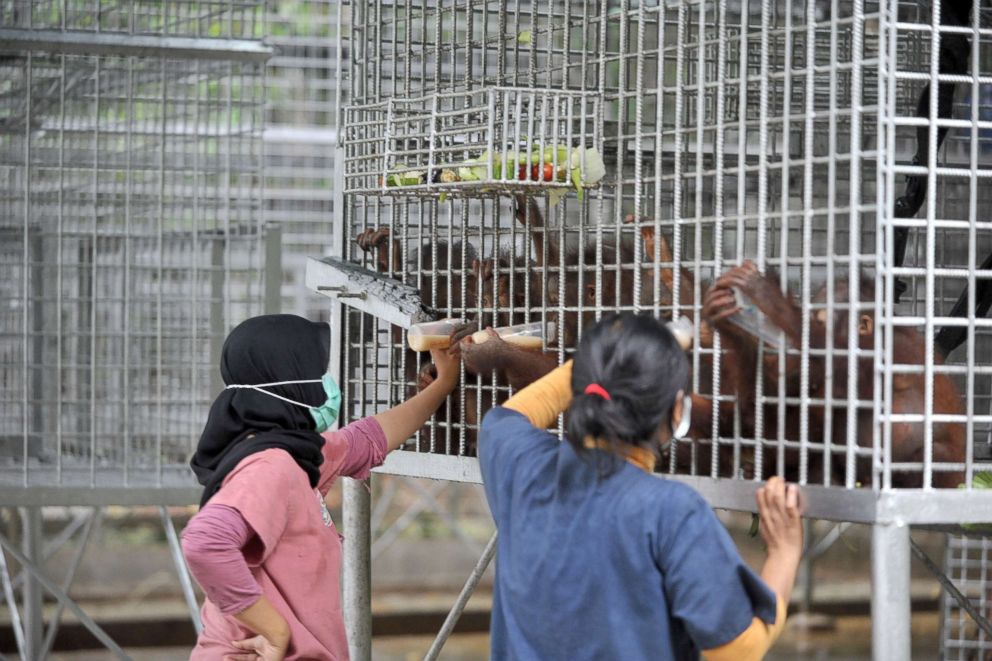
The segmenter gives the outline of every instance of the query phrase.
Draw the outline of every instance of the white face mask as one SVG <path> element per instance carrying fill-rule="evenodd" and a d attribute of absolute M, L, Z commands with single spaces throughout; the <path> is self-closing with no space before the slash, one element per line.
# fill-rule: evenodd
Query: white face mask
<path fill-rule="evenodd" d="M 682 440 L 689 432 L 691 423 L 691 416 L 692 402 L 691 395 L 686 394 L 683 398 L 682 416 L 678 425 L 672 429 L 672 433 L 674 440 Z"/>
<path fill-rule="evenodd" d="M 331 375 L 326 374 L 320 379 L 283 381 L 279 382 L 256 384 L 235 384 L 227 385 L 225 389 L 249 389 L 257 391 L 289 403 L 308 409 L 315 422 L 316 432 L 326 431 L 337 418 L 339 413 L 341 398 L 341 392 Z M 324 403 L 318 406 L 312 406 L 277 394 L 266 389 L 272 387 L 298 383 L 321 383 L 327 398 Z"/>

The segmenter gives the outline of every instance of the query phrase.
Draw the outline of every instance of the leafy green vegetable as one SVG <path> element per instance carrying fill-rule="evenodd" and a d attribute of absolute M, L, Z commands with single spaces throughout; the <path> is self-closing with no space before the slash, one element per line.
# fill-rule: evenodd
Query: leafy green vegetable
<path fill-rule="evenodd" d="M 972 483 L 972 487 L 976 489 L 992 489 L 992 472 L 986 471 L 973 473 Z M 963 529 L 976 532 L 992 533 L 992 526 L 985 524 L 961 524 Z M 965 489 L 967 485 L 963 483 L 958 485 L 959 489 Z"/>

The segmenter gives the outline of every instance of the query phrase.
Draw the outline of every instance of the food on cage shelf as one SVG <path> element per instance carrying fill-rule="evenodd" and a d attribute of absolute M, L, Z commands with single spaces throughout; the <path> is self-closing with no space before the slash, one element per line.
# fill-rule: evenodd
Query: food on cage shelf
<path fill-rule="evenodd" d="M 494 332 L 504 341 L 524 349 L 541 349 L 546 341 L 551 343 L 555 338 L 556 325 L 553 321 L 546 324 L 539 321 L 534 322 L 502 327 L 489 330 L 478 331 L 472 335 L 472 339 L 475 344 L 481 344 L 491 339 L 491 332 Z"/>
<path fill-rule="evenodd" d="M 972 484 L 972 489 L 992 489 L 992 472 L 983 471 L 973 473 Z M 976 533 L 980 532 L 986 535 L 992 533 L 992 525 L 986 524 L 961 524 L 963 529 Z M 963 489 L 967 488 L 967 484 L 963 483 L 958 485 L 958 489 Z"/>
<path fill-rule="evenodd" d="M 411 326 L 408 332 L 408 343 L 411 349 L 417 352 L 422 352 L 434 349 L 441 349 L 450 347 L 452 333 L 466 323 L 462 319 L 449 318 L 435 321 L 424 322 Z"/>
<path fill-rule="evenodd" d="M 460 178 L 456 171 L 452 169 L 444 168 L 446 169 L 435 169 L 432 173 L 431 182 L 435 184 L 441 183 L 443 184 L 454 183 L 460 181 Z"/>
<path fill-rule="evenodd" d="M 398 185 L 401 186 L 412 186 L 424 183 L 424 173 L 422 172 L 411 170 L 399 174 Z"/>
<path fill-rule="evenodd" d="M 517 36 L 517 42 L 522 45 L 530 45 L 533 41 L 533 34 L 531 30 L 525 30 L 520 32 Z"/>
<path fill-rule="evenodd" d="M 425 180 L 425 172 L 414 170 L 409 170 L 388 174 L 384 179 L 380 178 L 380 186 L 384 183 L 386 187 L 394 187 L 413 186 L 423 184 Z M 401 165 L 396 167 L 402 167 Z"/>
<path fill-rule="evenodd" d="M 458 168 L 457 175 L 461 181 L 479 181 L 504 180 L 531 181 L 541 183 L 562 183 L 571 182 L 581 201 L 584 189 L 598 184 L 606 174 L 605 165 L 596 148 L 577 147 L 570 149 L 563 146 L 549 146 L 542 149 L 537 145 L 529 154 L 516 151 L 496 152 L 485 151 L 478 158 Z M 567 189 L 549 190 L 553 207 L 567 193 Z"/>
<path fill-rule="evenodd" d="M 531 169 L 531 178 L 536 181 L 542 181 L 547 182 L 556 180 L 563 183 L 567 178 L 567 172 L 565 167 L 559 167 L 556 174 L 555 166 L 551 163 L 546 163 L 542 166 L 538 164 L 533 165 Z"/>

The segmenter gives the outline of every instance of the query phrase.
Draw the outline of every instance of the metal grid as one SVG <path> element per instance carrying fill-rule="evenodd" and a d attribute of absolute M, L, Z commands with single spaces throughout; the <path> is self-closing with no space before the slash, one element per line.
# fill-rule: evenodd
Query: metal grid
<path fill-rule="evenodd" d="M 220 345 L 228 329 L 245 317 L 262 312 L 266 287 L 266 231 L 261 222 L 261 72 L 253 45 L 234 40 L 254 38 L 261 27 L 257 2 L 104 3 L 98 2 L 26 3 L 0 3 L 4 25 L 17 25 L 18 39 L 0 60 L 0 227 L 2 234 L 2 338 L 0 342 L 0 487 L 87 488 L 192 486 L 187 464 L 212 395 L 219 387 L 216 372 Z M 91 37 L 86 31 L 121 33 L 115 46 Z M 159 40 L 154 48 L 133 38 L 150 34 Z M 167 38 L 179 35 L 192 39 L 177 45 Z"/>
<path fill-rule="evenodd" d="M 714 423 L 670 454 L 670 472 L 753 479 L 780 472 L 809 485 L 887 488 L 951 486 L 986 468 L 991 380 L 982 365 L 991 322 L 950 317 L 949 309 L 967 282 L 972 290 L 992 273 L 979 267 L 988 249 L 981 232 L 992 215 L 992 152 L 988 100 L 992 9 L 978 1 L 965 28 L 941 25 L 933 7 L 915 2 L 780 2 L 354 3 L 347 72 L 352 104 L 345 115 L 365 132 L 348 135 L 346 169 L 345 256 L 419 287 L 427 304 L 453 316 L 477 317 L 490 324 L 518 317 L 561 318 L 567 331 L 553 350 L 564 360 L 583 325 L 611 310 L 643 310 L 700 320 L 704 293 L 715 277 L 749 258 L 789 291 L 800 313 L 795 350 L 762 346 L 749 410 L 713 416 Z M 596 119 L 608 176 L 580 202 L 573 193 L 553 208 L 544 201 L 515 221 L 511 201 L 481 183 L 471 199 L 441 199 L 436 185 L 392 188 L 375 173 L 400 171 L 389 162 L 391 149 L 429 170 L 429 152 L 444 149 L 444 123 L 430 113 L 450 102 L 498 94 L 504 85 L 548 96 L 581 93 L 601 100 Z M 345 382 L 357 416 L 398 400 L 417 386 L 417 357 L 403 349 L 400 331 L 352 312 L 346 320 Z M 939 65 L 938 37 L 948 43 L 965 32 L 971 46 L 967 75 L 941 77 L 958 87 L 948 138 L 927 163 L 911 165 L 918 127 L 938 118 L 936 101 L 917 119 L 917 99 Z M 465 375 L 465 385 L 417 440 L 417 449 L 471 455 L 477 419 L 508 387 L 489 376 Z M 700 323 L 692 355 L 693 389 L 713 408 L 733 406 L 741 395 L 729 379 L 726 337 L 712 340 Z M 916 219 L 896 218 L 905 176 L 928 174 L 926 201 Z M 939 330 L 968 323 L 970 340 L 944 364 L 928 349 Z M 502 122 L 498 113 L 460 127 L 482 150 Z M 406 119 L 394 110 L 417 105 L 419 144 L 398 143 Z M 843 291 L 862 272 L 874 282 L 873 298 L 847 302 Z M 905 264 L 894 260 L 893 229 L 912 226 Z M 873 332 L 858 346 L 859 315 L 873 315 Z M 665 239 L 671 250 L 642 241 L 643 229 Z M 897 277 L 911 284 L 897 305 L 894 290 Z M 817 314 L 825 320 L 824 338 L 817 341 Z M 502 134 L 494 149 L 517 147 Z M 349 240 L 364 234 L 363 242 L 368 253 Z M 627 225 L 626 215 L 651 220 Z M 452 106 L 452 116 L 473 103 Z"/>
<path fill-rule="evenodd" d="M 945 554 L 945 571 L 958 589 L 982 615 L 988 618 L 990 613 L 989 586 L 992 579 L 990 575 L 992 547 L 992 541 L 986 538 L 951 535 L 948 539 Z M 992 651 L 992 642 L 987 635 L 955 601 L 945 595 L 942 601 L 942 641 L 941 658 L 945 661 L 969 661 L 987 658 Z"/>
<path fill-rule="evenodd" d="M 266 106 L 263 142 L 265 167 L 264 218 L 267 223 L 278 225 L 282 233 L 284 283 L 283 288 L 283 310 L 311 318 L 326 318 L 327 308 L 302 285 L 306 257 L 328 252 L 331 248 L 334 189 L 334 156 L 337 145 L 336 112 L 340 91 L 337 78 L 339 30 L 347 27 L 347 13 L 343 4 L 332 0 L 279 0 L 267 3 L 266 42 L 275 52 L 267 63 L 265 80 Z"/>
<path fill-rule="evenodd" d="M 378 104 L 348 107 L 345 112 L 345 193 L 438 194 L 479 196 L 497 188 L 524 193 L 572 188 L 568 175 L 572 148 L 577 145 L 594 147 L 600 144 L 598 132 L 599 104 L 595 96 L 586 93 L 533 91 L 528 89 L 495 87 L 475 92 L 458 92 L 405 99 L 391 99 Z M 519 154 L 530 154 L 536 151 L 541 154 L 531 166 Z M 468 180 L 465 175 L 482 176 L 482 181 Z"/>
<path fill-rule="evenodd" d="M 207 37 L 217 39 L 253 39 L 261 37 L 262 24 L 258 10 L 259 0 L 167 0 L 163 2 L 152 0 L 139 0 L 132 2 L 114 2 L 106 0 L 3 0 L 0 4 L 0 26 L 41 30 L 140 35 L 159 37 Z"/>

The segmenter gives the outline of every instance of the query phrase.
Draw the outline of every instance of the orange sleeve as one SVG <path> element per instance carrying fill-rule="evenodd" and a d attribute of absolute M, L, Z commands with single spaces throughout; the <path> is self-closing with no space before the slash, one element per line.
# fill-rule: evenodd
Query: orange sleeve
<path fill-rule="evenodd" d="M 776 618 L 774 625 L 769 625 L 756 617 L 752 621 L 751 625 L 735 639 L 719 647 L 702 651 L 702 657 L 707 661 L 760 661 L 775 642 L 783 630 L 787 615 L 787 604 L 782 598 L 777 597 Z"/>
<path fill-rule="evenodd" d="M 572 361 L 569 361 L 518 392 L 503 404 L 504 407 L 521 413 L 537 428 L 544 429 L 550 427 L 569 406 L 572 398 L 571 380 L 572 376 Z"/>

